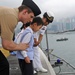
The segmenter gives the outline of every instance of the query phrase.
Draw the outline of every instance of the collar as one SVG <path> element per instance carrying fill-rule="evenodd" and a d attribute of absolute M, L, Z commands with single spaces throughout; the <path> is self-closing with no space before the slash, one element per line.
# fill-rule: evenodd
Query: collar
<path fill-rule="evenodd" d="M 30 26 L 26 28 L 27 30 L 28 28 L 33 35 L 33 31 Z"/>

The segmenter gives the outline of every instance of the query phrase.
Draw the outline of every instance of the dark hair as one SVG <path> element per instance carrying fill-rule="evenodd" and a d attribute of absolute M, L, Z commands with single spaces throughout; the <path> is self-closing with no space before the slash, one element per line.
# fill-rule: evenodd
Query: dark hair
<path fill-rule="evenodd" d="M 14 41 L 15 39 L 15 33 L 14 31 L 13 38 L 12 40 Z"/>
<path fill-rule="evenodd" d="M 41 18 L 39 17 L 35 17 L 31 23 L 31 24 L 36 23 L 37 23 L 38 27 L 40 24 L 43 25 L 43 22 Z"/>
<path fill-rule="evenodd" d="M 21 29 L 20 27 L 21 31 L 24 27 L 26 27 L 30 26 L 30 22 L 27 23 L 22 25 Z"/>
<path fill-rule="evenodd" d="M 18 7 L 19 11 L 20 12 L 24 10 L 25 8 L 28 12 L 29 13 L 33 12 L 30 8 L 25 5 L 20 5 L 22 6 Z"/>

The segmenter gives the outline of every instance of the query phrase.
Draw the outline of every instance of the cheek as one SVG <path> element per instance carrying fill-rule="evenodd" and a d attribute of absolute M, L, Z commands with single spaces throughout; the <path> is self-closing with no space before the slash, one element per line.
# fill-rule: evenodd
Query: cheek
<path fill-rule="evenodd" d="M 38 30 L 38 28 L 35 28 L 34 31 L 37 32 Z"/>
<path fill-rule="evenodd" d="M 31 22 L 32 21 L 30 17 L 28 15 L 27 20 Z"/>
<path fill-rule="evenodd" d="M 25 16 L 25 20 L 28 20 L 29 19 L 29 15 L 27 13 Z"/>
<path fill-rule="evenodd" d="M 37 31 L 41 30 L 39 29 L 41 28 L 37 28 Z"/>
<path fill-rule="evenodd" d="M 43 21 L 45 24 L 46 20 L 46 19 L 44 19 Z"/>
<path fill-rule="evenodd" d="M 25 15 L 23 18 L 23 21 L 26 21 L 27 20 Z"/>
<path fill-rule="evenodd" d="M 25 16 L 23 19 L 24 24 L 25 23 L 29 22 L 28 21 L 28 20 Z"/>

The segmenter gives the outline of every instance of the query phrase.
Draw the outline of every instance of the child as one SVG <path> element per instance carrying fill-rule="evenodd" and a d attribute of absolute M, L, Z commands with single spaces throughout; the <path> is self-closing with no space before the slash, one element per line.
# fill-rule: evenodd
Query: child
<path fill-rule="evenodd" d="M 34 51 L 33 47 L 34 41 L 33 30 L 35 32 L 40 31 L 38 30 L 42 27 L 43 23 L 41 18 L 39 17 L 37 17 L 33 19 L 33 21 L 30 26 L 26 28 L 23 32 L 21 36 L 20 42 L 25 43 L 29 43 L 29 48 L 25 49 L 28 51 L 17 51 L 17 55 L 19 63 L 20 68 L 22 73 L 22 75 L 33 75 L 33 61 Z"/>
<path fill-rule="evenodd" d="M 44 24 L 40 30 L 34 34 L 34 43 L 35 41 L 34 47 L 35 45 L 34 50 L 34 58 L 33 62 L 34 68 L 36 68 L 37 71 L 45 72 L 49 71 L 48 70 L 44 68 L 41 62 L 39 50 L 38 44 L 39 45 L 43 38 L 43 36 L 46 30 L 47 30 L 47 26 L 51 24 L 49 23 L 52 23 L 54 19 L 54 15 L 53 17 L 52 13 L 46 12 L 43 14 L 43 18 L 42 19 Z"/>
<path fill-rule="evenodd" d="M 21 29 L 20 27 L 21 31 L 17 34 L 16 38 L 14 34 L 13 38 L 14 42 L 18 44 L 20 43 L 21 35 L 25 29 L 29 26 L 30 26 L 30 22 L 27 23 L 22 25 Z M 17 52 L 18 51 L 11 51 L 10 54 L 15 56 Z"/>

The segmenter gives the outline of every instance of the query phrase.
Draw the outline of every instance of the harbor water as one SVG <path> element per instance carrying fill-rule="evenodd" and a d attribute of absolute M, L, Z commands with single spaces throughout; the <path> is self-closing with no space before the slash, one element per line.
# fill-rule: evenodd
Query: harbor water
<path fill-rule="evenodd" d="M 75 67 L 75 32 L 66 32 L 68 33 L 56 34 L 48 34 L 48 43 L 49 49 L 53 49 L 52 55 L 53 54 L 54 54 L 58 56 L 63 59 L 64 59 L 69 63 Z M 46 41 L 46 37 L 45 34 L 41 43 L 41 45 L 43 49 L 47 49 Z M 62 38 L 68 38 L 68 40 L 64 41 L 66 40 L 62 41 L 56 41 L 57 39 L 61 39 Z"/>

